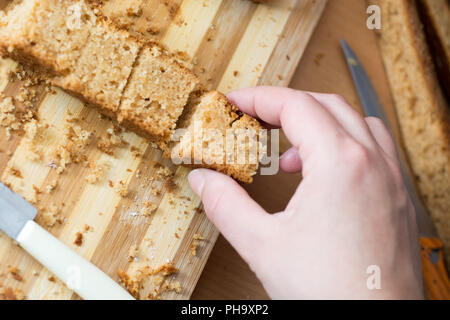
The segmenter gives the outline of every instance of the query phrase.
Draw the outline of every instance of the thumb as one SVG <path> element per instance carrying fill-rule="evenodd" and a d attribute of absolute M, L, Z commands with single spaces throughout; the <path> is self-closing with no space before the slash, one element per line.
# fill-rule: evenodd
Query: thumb
<path fill-rule="evenodd" d="M 269 230 L 269 220 L 271 216 L 253 200 L 243 188 L 235 181 L 231 178 L 223 174 L 207 169 L 196 169 L 191 172 L 188 178 L 191 186 L 195 193 L 201 197 L 205 211 L 208 217 L 225 237 L 241 255 L 245 259 L 251 259 L 251 256 L 255 254 L 255 247 L 261 247 L 262 241 L 268 238 L 267 234 Z"/>

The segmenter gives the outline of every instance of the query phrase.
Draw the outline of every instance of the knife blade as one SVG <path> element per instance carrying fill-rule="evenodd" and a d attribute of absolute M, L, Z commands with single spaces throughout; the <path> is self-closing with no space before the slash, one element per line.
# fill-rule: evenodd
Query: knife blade
<path fill-rule="evenodd" d="M 374 88 L 363 66 L 358 58 L 346 41 L 342 39 L 341 44 L 350 71 L 364 110 L 366 116 L 381 118 L 393 137 L 393 132 L 387 117 L 381 104 Z M 427 211 L 419 197 L 416 191 L 413 183 L 407 170 L 404 156 L 401 149 L 396 145 L 400 158 L 400 165 L 403 177 L 403 179 L 411 199 L 416 210 L 416 214 L 417 222 L 420 234 L 426 236 L 436 236 L 437 234 L 435 227 Z"/>
<path fill-rule="evenodd" d="M 436 229 L 427 210 L 421 200 L 416 190 L 408 170 L 406 157 L 394 138 L 399 156 L 400 169 L 401 169 L 403 180 L 416 212 L 416 220 L 420 236 L 421 254 L 425 283 L 428 290 L 429 298 L 438 299 L 446 299 L 450 298 L 450 281 L 445 268 L 442 242 L 439 240 Z M 368 75 L 359 59 L 345 40 L 341 38 L 341 45 L 351 74 L 365 113 L 367 116 L 380 118 L 384 123 L 390 132 L 392 137 L 395 137 L 382 105 Z"/>
<path fill-rule="evenodd" d="M 26 223 L 30 220 L 34 220 L 37 213 L 37 210 L 30 204 L 18 195 L 5 186 L 4 184 L 0 183 L 0 229 L 6 233 L 11 238 L 15 240 Z"/>
<path fill-rule="evenodd" d="M 84 299 L 91 300 L 105 299 L 106 300 L 133 300 L 133 297 L 123 288 L 99 269 L 79 255 L 33 221 L 38 211 L 30 204 L 2 183 L 0 183 L 0 230 L 13 239 L 24 249 L 68 286 Z"/>

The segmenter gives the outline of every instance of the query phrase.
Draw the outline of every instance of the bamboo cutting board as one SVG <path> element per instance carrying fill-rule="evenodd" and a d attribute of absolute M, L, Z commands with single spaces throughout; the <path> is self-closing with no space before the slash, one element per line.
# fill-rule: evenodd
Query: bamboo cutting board
<path fill-rule="evenodd" d="M 146 140 L 130 132 L 119 133 L 124 142 L 114 148 L 113 155 L 103 152 L 97 147 L 99 139 L 106 136 L 113 124 L 77 99 L 57 89 L 53 92 L 48 92 L 38 85 L 33 108 L 46 131 L 38 151 L 45 155 L 39 161 L 30 157 L 30 143 L 22 134 L 13 132 L 9 138 L 6 128 L 0 128 L 0 180 L 29 201 L 33 201 L 39 210 L 38 221 L 44 223 L 44 217 L 54 214 L 58 221 L 46 229 L 119 282 L 118 270 L 122 270 L 135 280 L 141 298 L 186 299 L 190 297 L 218 235 L 202 211 L 200 202 L 187 185 L 188 168 L 174 167 L 169 161 L 161 159 L 161 153 Z M 325 5 L 326 0 L 277 0 L 268 5 L 258 5 L 246 0 L 223 0 L 133 1 L 135 14 L 130 14 L 128 1 L 113 0 L 103 9 L 107 15 L 127 18 L 125 25 L 131 32 L 150 39 L 157 39 L 171 50 L 184 52 L 207 87 L 216 88 L 224 92 L 243 87 L 265 84 L 287 86 Z M 77 297 L 5 235 L 0 232 L 0 288 L 11 288 L 31 299 L 73 299 Z M 73 123 L 92 134 L 93 138 L 79 163 L 72 163 L 60 174 L 54 168 L 48 151 L 59 147 L 64 139 L 64 128 Z M 24 85 L 23 81 L 11 80 L 8 74 L 17 67 L 14 61 L 4 59 L 0 66 L 0 88 L 6 96 L 18 97 Z M 165 267 L 169 262 L 180 271 L 171 274 Z M 99 167 L 95 181 L 87 181 Z"/>

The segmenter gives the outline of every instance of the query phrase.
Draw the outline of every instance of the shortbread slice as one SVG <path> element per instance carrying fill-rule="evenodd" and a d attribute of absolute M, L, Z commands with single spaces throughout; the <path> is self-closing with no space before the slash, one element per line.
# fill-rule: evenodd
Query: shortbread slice
<path fill-rule="evenodd" d="M 174 137 L 175 140 L 180 136 L 179 141 L 172 144 L 165 153 L 166 158 L 170 156 L 175 163 L 193 167 L 200 167 L 213 169 L 226 174 L 245 183 L 251 183 L 258 169 L 263 150 L 259 138 L 260 131 L 263 129 L 259 122 L 247 115 L 240 113 L 236 107 L 222 94 L 216 91 L 212 91 L 202 96 L 199 103 L 189 105 L 178 124 Z"/>
<path fill-rule="evenodd" d="M 83 1 L 41 0 L 24 0 L 12 6 L 0 15 L 0 50 L 2 54 L 27 64 L 39 65 L 51 72 L 62 73 L 70 72 L 74 62 L 78 60 L 80 52 L 87 42 L 91 28 L 96 22 L 96 16 L 86 5 Z"/>
<path fill-rule="evenodd" d="M 126 88 L 121 102 L 119 120 L 127 126 L 135 127 L 144 132 L 151 138 L 157 141 L 167 141 L 175 128 L 177 120 L 182 113 L 190 95 L 196 87 L 199 81 L 198 77 L 190 70 L 182 66 L 174 59 L 168 55 L 156 44 L 148 44 L 140 53 L 129 81 Z"/>
<path fill-rule="evenodd" d="M 101 108 L 101 111 L 114 118 L 116 118 L 123 92 L 131 73 L 141 47 L 140 43 L 126 32 L 118 29 L 107 21 L 99 19 L 97 25 L 91 30 L 88 42 L 82 51 L 81 55 L 70 74 L 62 77 L 58 77 L 53 80 L 54 84 L 77 95 L 82 97 L 90 103 Z"/>

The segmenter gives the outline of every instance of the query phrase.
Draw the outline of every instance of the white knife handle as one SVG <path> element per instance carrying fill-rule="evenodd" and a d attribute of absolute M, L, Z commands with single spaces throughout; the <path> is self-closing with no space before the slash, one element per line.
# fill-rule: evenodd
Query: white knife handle
<path fill-rule="evenodd" d="M 84 299 L 89 300 L 133 300 L 133 297 L 123 288 L 95 266 L 83 258 L 33 221 L 29 220 L 19 234 L 16 240 L 24 249 L 75 292 Z"/>

